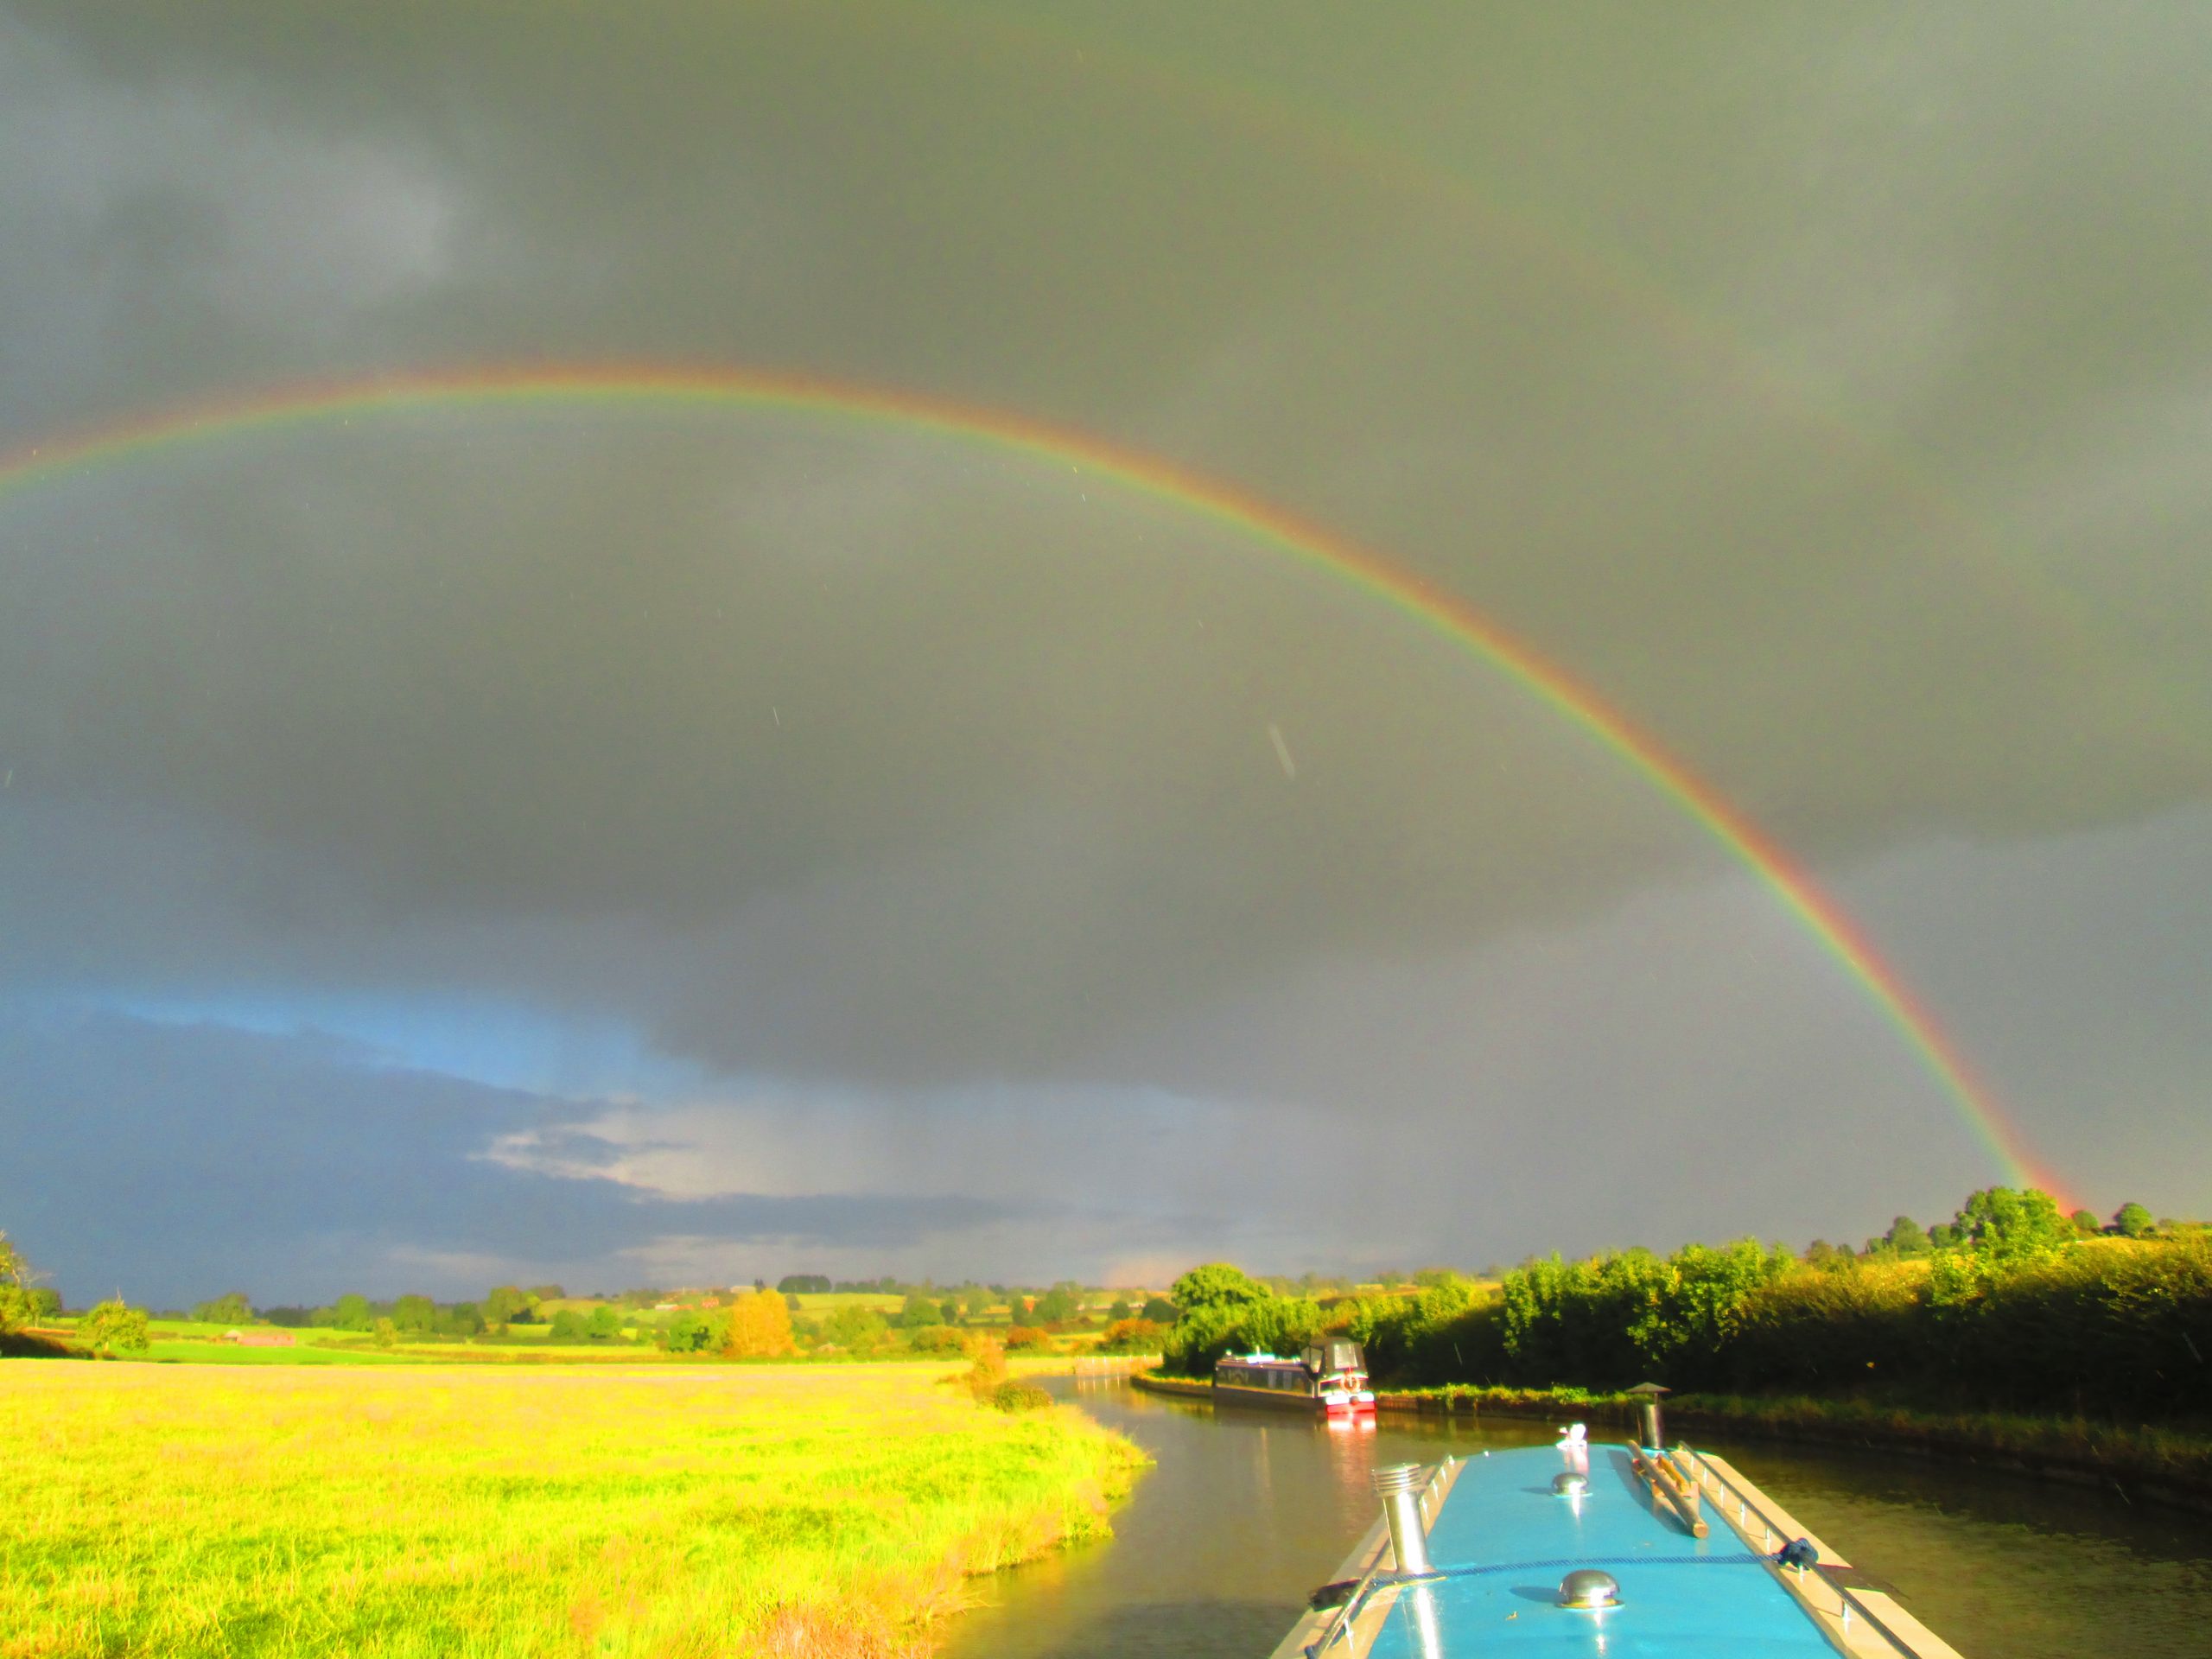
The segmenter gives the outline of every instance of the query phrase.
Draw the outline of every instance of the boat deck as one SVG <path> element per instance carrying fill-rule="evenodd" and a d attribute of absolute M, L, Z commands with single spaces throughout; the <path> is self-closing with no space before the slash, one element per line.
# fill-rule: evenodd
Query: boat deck
<path fill-rule="evenodd" d="M 1841 1589 L 1842 1562 L 1815 1538 L 1821 1567 L 1802 1573 L 1775 1566 L 1769 1555 L 1784 1541 L 1807 1535 L 1720 1460 L 1683 1457 L 1671 1468 L 1657 1468 L 1624 1446 L 1586 1447 L 1587 1492 L 1577 1497 L 1554 1494 L 1553 1478 L 1577 1465 L 1562 1450 L 1535 1447 L 1447 1462 L 1422 1503 L 1434 1578 L 1391 1584 L 1392 1558 L 1379 1524 L 1342 1569 L 1344 1579 L 1377 1576 L 1343 1613 L 1307 1615 L 1277 1654 L 1328 1659 L 1467 1659 L 1475 1655 L 1588 1656 L 1590 1659 L 1833 1659 L 1840 1653 L 1858 1659 L 1956 1659 L 1955 1654 L 1884 1596 Z M 1560 1606 L 1560 1582 L 1570 1570 L 1595 1567 L 1612 1575 L 1619 1605 L 1597 1611 Z"/>

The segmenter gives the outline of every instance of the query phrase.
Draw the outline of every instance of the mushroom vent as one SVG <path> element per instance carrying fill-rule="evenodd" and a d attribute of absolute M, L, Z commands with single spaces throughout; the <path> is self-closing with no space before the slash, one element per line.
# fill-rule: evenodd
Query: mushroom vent
<path fill-rule="evenodd" d="M 1370 1474 L 1371 1484 L 1376 1493 L 1386 1497 L 1397 1493 L 1410 1491 L 1421 1484 L 1427 1471 L 1422 1465 L 1408 1463 L 1375 1468 Z"/>
<path fill-rule="evenodd" d="M 1555 1476 L 1550 1484 L 1554 1496 L 1571 1497 L 1581 1497 L 1588 1493 L 1590 1484 L 1588 1476 L 1579 1472 L 1568 1471 Z"/>
<path fill-rule="evenodd" d="M 1600 1570 L 1586 1568 L 1569 1572 L 1560 1584 L 1559 1605 L 1568 1609 L 1599 1610 L 1619 1605 L 1620 1599 L 1618 1583 L 1611 1575 Z"/>

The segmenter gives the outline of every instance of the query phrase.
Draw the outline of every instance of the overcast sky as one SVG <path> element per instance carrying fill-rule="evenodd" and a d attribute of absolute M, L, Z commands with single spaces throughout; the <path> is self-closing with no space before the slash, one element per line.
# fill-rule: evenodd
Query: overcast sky
<path fill-rule="evenodd" d="M 120 1289 L 139 1301 L 726 1281 L 799 1270 L 1149 1283 L 1221 1255 L 1271 1272 L 1459 1263 L 1702 1236 L 1864 1237 L 1902 1210 L 1931 1220 L 2007 1173 L 1856 982 L 1675 804 L 1499 673 L 1386 607 L 1188 511 L 1063 465 L 916 429 L 754 409 L 615 403 L 423 409 L 230 435 L 0 491 L 0 1225 L 73 1301 Z M 2212 1213 L 2212 466 L 2211 21 L 2171 7 L 1547 8 L 1305 4 L 543 8 L 530 24 L 450 1 L 328 16 L 279 5 L 0 4 L 0 451 L 197 399 L 474 363 L 637 359 L 811 372 L 1046 420 L 1167 459 L 1339 531 L 1490 614 L 1659 737 L 1814 872 L 1932 1008 L 2074 1199 Z"/>

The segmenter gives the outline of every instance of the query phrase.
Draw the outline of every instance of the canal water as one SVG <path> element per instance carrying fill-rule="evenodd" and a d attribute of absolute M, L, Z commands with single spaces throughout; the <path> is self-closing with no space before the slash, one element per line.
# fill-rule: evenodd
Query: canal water
<path fill-rule="evenodd" d="M 1155 1459 L 1114 1521 L 1116 1537 L 1003 1574 L 988 1587 L 989 1604 L 963 1618 L 944 1652 L 955 1659 L 1263 1659 L 1288 1628 L 1310 1589 L 1326 1580 L 1378 1511 L 1367 1484 L 1372 1465 L 1553 1441 L 1549 1426 L 1529 1421 L 1460 1422 L 1387 1417 L 1375 1428 L 1333 1427 L 1280 1413 L 1226 1409 L 1138 1392 L 1119 1379 L 1064 1380 L 1055 1389 Z M 1970 1659 L 2202 1659 L 2212 1653 L 2212 1516 L 2129 1503 L 2118 1495 L 1893 1455 L 1819 1450 L 1715 1439 L 1707 1440 L 1858 1567 L 1893 1583 L 1911 1611 Z"/>

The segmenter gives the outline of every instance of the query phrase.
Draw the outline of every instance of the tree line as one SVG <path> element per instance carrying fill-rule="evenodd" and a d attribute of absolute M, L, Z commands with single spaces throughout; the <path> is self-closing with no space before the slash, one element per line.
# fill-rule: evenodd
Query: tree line
<path fill-rule="evenodd" d="M 1192 1270 L 1170 1292 L 1185 1311 L 1165 1344 L 1168 1370 L 1203 1376 L 1229 1351 L 1293 1351 L 1323 1335 L 1346 1334 L 1365 1345 L 1371 1375 L 1388 1387 L 1452 1383 L 1610 1389 L 1648 1380 L 1683 1390 L 1882 1394 L 1962 1408 L 2047 1411 L 2140 1421 L 2202 1417 L 2212 1387 L 2212 1229 L 2177 1222 L 2149 1224 L 2128 1205 L 2108 1224 L 2063 1213 L 2047 1193 L 1998 1187 L 1974 1193 L 1951 1221 L 1923 1230 L 1904 1218 L 1862 1252 L 1816 1245 L 1800 1254 L 1750 1239 L 1717 1247 L 1693 1243 L 1664 1257 L 1643 1249 L 1523 1262 L 1493 1287 L 1458 1277 L 1404 1294 L 1331 1299 L 1280 1295 L 1226 1263 Z"/>

